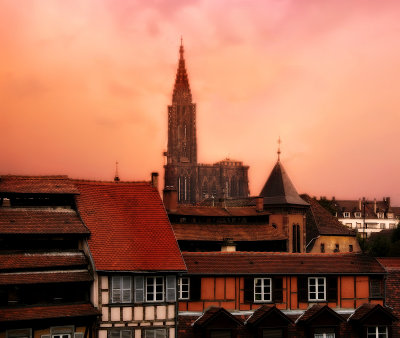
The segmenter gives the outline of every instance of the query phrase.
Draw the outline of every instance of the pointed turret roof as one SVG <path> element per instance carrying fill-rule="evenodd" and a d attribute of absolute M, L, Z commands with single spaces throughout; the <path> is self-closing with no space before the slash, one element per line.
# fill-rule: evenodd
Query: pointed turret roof
<path fill-rule="evenodd" d="M 300 197 L 295 188 L 289 177 L 278 159 L 278 160 L 272 171 L 261 192 L 260 196 L 264 197 L 264 204 L 283 205 L 289 204 L 294 205 L 307 206 L 308 204 Z"/>
<path fill-rule="evenodd" d="M 176 103 L 184 101 L 184 102 L 191 103 L 192 99 L 186 67 L 185 66 L 184 51 L 182 39 L 181 38 L 181 43 L 179 51 L 180 55 L 177 73 L 174 88 L 172 102 Z"/>

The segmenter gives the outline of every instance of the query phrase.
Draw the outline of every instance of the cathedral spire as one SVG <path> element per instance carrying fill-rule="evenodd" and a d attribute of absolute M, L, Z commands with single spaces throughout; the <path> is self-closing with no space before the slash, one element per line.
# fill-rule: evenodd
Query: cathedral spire
<path fill-rule="evenodd" d="M 183 40 L 181 36 L 181 42 L 179 50 L 179 55 L 180 53 L 178 68 L 176 76 L 173 94 L 172 102 L 175 103 L 192 103 L 192 98 L 189 83 L 188 77 L 185 65 L 184 53 Z"/>

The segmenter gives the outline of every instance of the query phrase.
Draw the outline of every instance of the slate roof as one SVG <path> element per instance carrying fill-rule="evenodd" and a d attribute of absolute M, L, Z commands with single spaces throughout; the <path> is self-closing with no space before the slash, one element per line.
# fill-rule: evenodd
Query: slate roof
<path fill-rule="evenodd" d="M 92 305 L 87 303 L 87 304 L 60 305 L 48 306 L 39 306 L 27 307 L 27 306 L 15 308 L 7 307 L 9 308 L 0 308 L 0 322 L 8 322 L 28 320 L 48 319 L 63 318 L 71 318 L 93 316 L 97 316 L 101 313 L 96 309 Z"/>
<path fill-rule="evenodd" d="M 88 241 L 96 269 L 102 271 L 181 271 L 186 270 L 182 257 L 166 213 L 158 192 L 149 182 L 111 182 L 75 181 L 80 193 L 77 197 L 77 206 L 80 215 L 92 234 Z"/>
<path fill-rule="evenodd" d="M 360 254 L 340 253 L 329 254 L 325 253 L 321 254 L 303 253 L 274 253 L 252 252 L 184 252 L 183 255 L 189 274 L 209 274 L 216 275 L 220 274 L 224 275 L 237 274 L 267 274 L 290 275 L 312 274 L 314 275 L 337 274 L 385 274 L 384 268 L 379 264 L 375 258 Z"/>
<path fill-rule="evenodd" d="M 71 209 L 63 208 L 18 208 L 0 207 L 0 234 L 90 234 L 89 230 L 84 225 L 75 211 Z"/>
<path fill-rule="evenodd" d="M 270 224 L 205 224 L 193 223 L 189 224 L 183 223 L 177 223 L 172 225 L 177 240 L 217 241 L 221 241 L 225 238 L 230 238 L 234 241 L 260 241 L 283 240 L 287 240 L 287 235 L 271 226 Z"/>
<path fill-rule="evenodd" d="M 308 204 L 302 199 L 301 199 L 294 186 L 282 165 L 280 161 L 277 161 L 259 196 L 264 197 L 264 204 L 271 205 L 288 205 L 286 204 L 301 206 L 307 206 Z"/>
<path fill-rule="evenodd" d="M 38 194 L 78 194 L 79 192 L 68 176 L 26 176 L 6 175 L 2 175 L 0 178 L 0 193 Z"/>
<path fill-rule="evenodd" d="M 305 194 L 301 194 L 301 198 L 307 202 L 310 206 L 309 210 L 308 210 L 306 215 L 307 229 L 307 235 L 313 231 L 316 233 L 309 235 L 310 239 L 316 235 L 328 235 L 351 236 L 355 237 L 356 233 L 343 224 L 327 210 L 319 204 L 317 200 Z"/>
<path fill-rule="evenodd" d="M 48 253 L 8 253 L 0 254 L 0 271 L 9 270 L 30 269 L 53 268 L 76 267 L 87 267 L 88 263 L 83 252 L 50 252 Z"/>
<path fill-rule="evenodd" d="M 249 207 L 245 206 L 241 207 L 234 207 L 200 206 L 194 206 L 178 205 L 177 210 L 169 213 L 175 215 L 198 216 L 219 217 L 230 217 L 251 216 L 270 215 L 271 213 L 267 211 L 257 211 L 254 206 Z"/>
<path fill-rule="evenodd" d="M 88 282 L 93 281 L 93 278 L 87 270 L 80 269 L 82 270 L 49 271 L 31 272 L 20 272 L 0 273 L 0 285 L 8 285 L 31 284 L 56 283 L 79 282 Z"/>

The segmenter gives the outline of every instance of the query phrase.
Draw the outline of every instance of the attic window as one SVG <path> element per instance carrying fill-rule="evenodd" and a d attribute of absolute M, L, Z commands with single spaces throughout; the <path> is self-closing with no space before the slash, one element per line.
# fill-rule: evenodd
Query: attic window
<path fill-rule="evenodd" d="M 343 214 L 344 218 L 350 218 L 350 212 L 344 212 Z"/>
<path fill-rule="evenodd" d="M 357 218 L 361 218 L 361 212 L 355 212 L 355 217 Z"/>

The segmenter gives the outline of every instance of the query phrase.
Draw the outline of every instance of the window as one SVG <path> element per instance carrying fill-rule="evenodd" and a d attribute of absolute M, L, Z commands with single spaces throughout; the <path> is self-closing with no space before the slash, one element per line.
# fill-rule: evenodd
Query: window
<path fill-rule="evenodd" d="M 357 218 L 361 218 L 361 212 L 355 212 L 355 217 Z"/>
<path fill-rule="evenodd" d="M 147 329 L 149 330 L 144 330 L 144 338 L 166 338 L 167 336 L 167 330 L 165 329 Z"/>
<path fill-rule="evenodd" d="M 349 252 L 353 252 L 353 245 L 350 244 L 349 247 Z"/>
<path fill-rule="evenodd" d="M 378 218 L 384 218 L 384 213 L 382 212 L 378 212 L 377 215 Z"/>
<path fill-rule="evenodd" d="M 358 229 L 362 228 L 362 223 L 356 223 L 356 228 L 360 228 Z"/>
<path fill-rule="evenodd" d="M 146 277 L 146 301 L 150 302 L 163 301 L 164 299 L 164 281 L 163 277 Z"/>
<path fill-rule="evenodd" d="M 374 337 L 379 338 L 387 338 L 388 336 L 388 330 L 387 326 L 378 326 L 376 327 L 368 327 L 367 330 L 367 337 L 370 338 Z"/>
<path fill-rule="evenodd" d="M 308 280 L 308 300 L 311 301 L 325 301 L 326 297 L 326 278 L 324 277 L 309 277 Z"/>
<path fill-rule="evenodd" d="M 325 252 L 325 244 L 323 243 L 321 243 L 320 248 L 320 252 L 323 253 Z"/>
<path fill-rule="evenodd" d="M 257 302 L 270 302 L 271 300 L 271 278 L 255 278 L 254 281 L 254 301 Z"/>
<path fill-rule="evenodd" d="M 383 298 L 383 280 L 380 278 L 373 278 L 371 277 L 369 281 L 369 290 L 370 298 Z"/>
<path fill-rule="evenodd" d="M 190 297 L 190 291 L 189 293 L 190 287 L 190 281 L 189 277 L 180 277 L 178 281 L 178 298 L 181 300 L 188 300 Z"/>
<path fill-rule="evenodd" d="M 30 338 L 32 335 L 32 330 L 30 329 L 17 329 L 13 330 L 7 330 L 6 333 L 6 338 Z"/>
<path fill-rule="evenodd" d="M 335 244 L 335 247 L 334 252 L 339 252 L 340 250 L 339 244 Z"/>
<path fill-rule="evenodd" d="M 128 330 L 122 329 L 124 330 L 113 329 L 108 332 L 108 338 L 132 338 L 132 330 Z"/>
<path fill-rule="evenodd" d="M 111 303 L 131 303 L 132 301 L 132 278 L 129 276 L 112 276 L 111 283 Z M 59 338 L 67 338 L 65 337 L 56 337 Z"/>
<path fill-rule="evenodd" d="M 344 212 L 343 214 L 344 218 L 350 218 L 350 212 Z"/>
<path fill-rule="evenodd" d="M 335 338 L 335 333 L 333 328 L 316 328 L 314 332 L 314 338 Z"/>
<path fill-rule="evenodd" d="M 52 335 L 52 338 L 71 338 L 71 334 L 54 334 L 56 335 Z"/>

